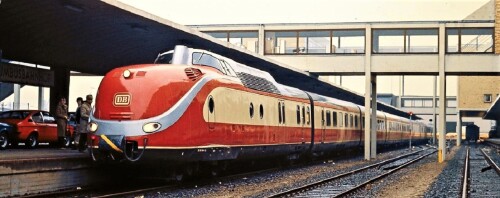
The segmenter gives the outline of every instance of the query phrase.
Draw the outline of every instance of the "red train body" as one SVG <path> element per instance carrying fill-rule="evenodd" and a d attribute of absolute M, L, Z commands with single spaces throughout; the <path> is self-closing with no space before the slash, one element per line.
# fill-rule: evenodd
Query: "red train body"
<path fill-rule="evenodd" d="M 273 157 L 297 158 L 305 154 L 323 154 L 346 148 L 363 146 L 364 108 L 349 102 L 323 96 L 278 84 L 268 73 L 251 68 L 215 54 L 206 51 L 177 46 L 174 50 L 160 55 L 155 64 L 123 67 L 112 70 L 103 78 L 97 94 L 95 108 L 91 117 L 90 128 L 92 133 L 91 150 L 95 160 L 108 159 L 136 161 L 161 160 L 176 162 L 203 162 L 250 159 Z M 410 138 L 413 142 L 426 141 L 430 137 L 428 127 L 420 123 L 378 111 L 377 138 L 379 144 L 399 144 L 408 143 Z"/>

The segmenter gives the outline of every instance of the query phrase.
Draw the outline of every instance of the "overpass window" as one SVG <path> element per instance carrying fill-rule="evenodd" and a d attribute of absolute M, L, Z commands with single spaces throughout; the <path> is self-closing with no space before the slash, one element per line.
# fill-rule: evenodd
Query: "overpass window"
<path fill-rule="evenodd" d="M 438 29 L 377 29 L 373 31 L 373 38 L 372 43 L 373 49 L 373 53 L 438 53 Z"/>
<path fill-rule="evenodd" d="M 283 31 L 275 32 L 269 31 L 265 33 L 265 53 L 268 54 L 291 54 L 298 53 L 297 46 L 297 39 L 298 41 L 297 33 L 299 32 L 293 31 Z"/>
<path fill-rule="evenodd" d="M 204 32 L 204 33 L 209 35 L 213 37 L 222 41 L 226 41 L 227 43 L 228 39 L 228 32 Z"/>
<path fill-rule="evenodd" d="M 235 45 L 246 49 L 253 52 L 258 52 L 258 32 L 229 32 L 228 42 L 229 42 Z"/>
<path fill-rule="evenodd" d="M 446 45 L 447 53 L 493 53 L 494 44 L 493 35 L 493 28 L 447 28 L 446 31 Z"/>
<path fill-rule="evenodd" d="M 296 49 L 297 53 L 304 54 L 304 53 L 309 54 L 321 54 L 330 53 L 330 31 L 301 31 L 303 32 L 299 32 L 299 36 L 298 40 L 299 44 L 298 49 Z"/>
<path fill-rule="evenodd" d="M 253 52 L 258 52 L 258 32 L 256 31 L 247 31 L 249 32 L 243 31 L 215 31 L 213 32 L 204 32 L 204 33 L 209 35 L 222 41 L 228 42 L 240 47 L 241 47 Z"/>
<path fill-rule="evenodd" d="M 198 52 L 194 52 L 192 55 L 192 64 L 195 65 L 200 65 L 212 67 L 224 73 L 225 73 L 220 64 L 220 63 L 219 59 L 216 58 L 209 54 Z"/>
<path fill-rule="evenodd" d="M 332 32 L 332 46 L 331 53 L 341 54 L 345 53 L 350 54 L 360 54 L 365 53 L 365 31 L 363 30 L 335 30 L 333 31 Z"/>

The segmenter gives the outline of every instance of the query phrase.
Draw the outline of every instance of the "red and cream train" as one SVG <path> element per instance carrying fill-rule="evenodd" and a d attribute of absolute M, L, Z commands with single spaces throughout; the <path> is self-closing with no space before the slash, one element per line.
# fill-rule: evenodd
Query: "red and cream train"
<path fill-rule="evenodd" d="M 207 51 L 188 48 L 184 46 L 176 46 L 174 50 L 159 55 L 155 64 L 138 65 L 116 68 L 105 75 L 99 88 L 89 127 L 92 133 L 90 146 L 94 160 L 107 159 L 133 161 L 164 160 L 177 163 L 202 162 L 211 162 L 276 157 L 296 158 L 306 154 L 320 155 L 348 148 L 363 146 L 364 107 L 348 102 L 307 92 L 277 83 L 270 74 L 244 65 L 229 59 Z M 378 123 L 377 140 L 379 145 L 408 143 L 411 137 L 413 142 L 424 142 L 430 137 L 429 130 L 424 124 L 379 111 L 377 115 Z"/>

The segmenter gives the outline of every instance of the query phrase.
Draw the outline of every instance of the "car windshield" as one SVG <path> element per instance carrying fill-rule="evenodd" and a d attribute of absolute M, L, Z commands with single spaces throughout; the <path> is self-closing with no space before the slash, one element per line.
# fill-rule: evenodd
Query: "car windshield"
<path fill-rule="evenodd" d="M 0 113 L 0 119 L 24 119 L 31 113 L 28 111 L 6 111 L 8 112 L 4 112 Z"/>

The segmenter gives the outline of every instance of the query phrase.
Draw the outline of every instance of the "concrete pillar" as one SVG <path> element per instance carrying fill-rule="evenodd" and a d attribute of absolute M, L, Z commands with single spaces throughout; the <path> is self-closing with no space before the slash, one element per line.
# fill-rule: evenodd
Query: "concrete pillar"
<path fill-rule="evenodd" d="M 43 101 L 45 93 L 44 92 L 44 88 L 42 87 L 38 87 L 38 110 L 44 110 Z"/>
<path fill-rule="evenodd" d="M 432 142 L 434 146 L 436 144 L 436 140 L 437 124 L 436 104 L 437 86 L 437 76 L 434 76 L 433 91 L 433 100 L 432 105 L 433 103 L 433 125 L 432 138 Z"/>
<path fill-rule="evenodd" d="M 438 59 L 439 75 L 439 84 L 440 88 L 439 101 L 439 129 L 438 162 L 441 163 L 446 159 L 446 130 L 446 85 L 445 62 L 445 24 L 440 24 L 439 29 L 439 55 Z"/>
<path fill-rule="evenodd" d="M 462 135 L 462 118 L 459 110 L 457 113 L 457 123 L 456 128 L 457 126 L 456 130 L 457 134 L 457 146 L 460 146 L 461 145 Z"/>
<path fill-rule="evenodd" d="M 371 157 L 372 159 L 376 158 L 377 146 L 377 100 L 376 77 L 374 74 L 371 78 L 371 105 L 371 119 L 370 117 L 371 123 L 371 144 L 370 142 L 371 148 Z"/>
<path fill-rule="evenodd" d="M 54 71 L 54 85 L 55 86 L 51 87 L 50 94 L 50 104 L 49 108 L 51 113 L 55 114 L 55 110 L 59 101 L 61 97 L 65 97 L 67 99 L 69 96 L 70 73 L 70 70 L 67 68 L 57 68 L 51 67 L 51 70 Z"/>
<path fill-rule="evenodd" d="M 20 108 L 20 93 L 21 85 L 19 84 L 14 84 L 14 97 L 13 110 L 19 110 Z"/>
<path fill-rule="evenodd" d="M 265 36 L 264 26 L 262 23 L 259 27 L 258 34 L 258 54 L 263 55 L 264 55 L 264 50 L 265 50 L 264 46 L 265 40 L 266 39 Z"/>
<path fill-rule="evenodd" d="M 370 149 L 371 140 L 370 142 L 371 136 L 371 118 L 370 114 L 371 104 L 371 87 L 372 89 L 371 82 L 372 84 L 371 76 L 372 78 L 371 69 L 371 53 L 372 49 L 371 44 L 371 27 L 368 23 L 366 26 L 365 47 L 366 51 L 365 56 L 365 113 L 364 117 L 365 117 L 364 140 L 364 156 L 365 160 L 370 160 L 371 154 Z"/>

